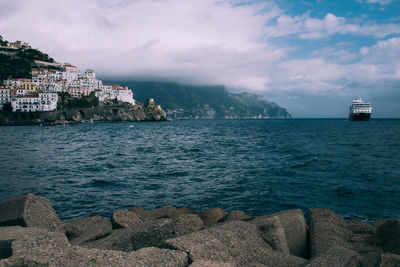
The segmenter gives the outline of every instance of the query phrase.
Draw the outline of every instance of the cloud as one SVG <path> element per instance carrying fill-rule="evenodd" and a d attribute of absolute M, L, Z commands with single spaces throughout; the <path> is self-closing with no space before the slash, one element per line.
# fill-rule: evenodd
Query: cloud
<path fill-rule="evenodd" d="M 268 64 L 285 56 L 285 52 L 281 49 L 264 42 L 264 25 L 282 11 L 272 2 L 257 2 L 238 5 L 238 1 L 192 0 L 161 0 L 111 1 L 107 0 L 69 1 L 47 1 L 19 0 L 19 6 L 15 12 L 0 21 L 0 30 L 6 39 L 28 41 L 33 46 L 45 51 L 59 61 L 69 61 L 83 68 L 91 67 L 104 75 L 122 75 L 134 77 L 156 77 L 163 79 L 212 84 L 222 84 L 232 87 L 248 87 L 259 90 L 263 89 L 268 81 L 266 73 Z"/>
<path fill-rule="evenodd" d="M 258 1 L 214 0 L 140 0 L 130 1 L 124 0 L 50 1 L 20 0 L 0 4 L 12 8 L 13 12 L 1 15 L 0 31 L 5 39 L 28 41 L 34 47 L 44 51 L 59 61 L 73 63 L 82 69 L 93 68 L 103 77 L 119 76 L 140 79 L 167 80 L 190 84 L 224 85 L 232 89 L 259 91 L 278 90 L 289 92 L 298 90 L 318 94 L 347 94 L 351 88 L 371 87 L 382 79 L 399 79 L 399 39 L 394 37 L 379 41 L 375 44 L 363 47 L 360 51 L 348 51 L 344 47 L 336 48 L 334 44 L 317 49 L 308 55 L 300 57 L 294 54 L 302 48 L 296 45 L 296 41 L 322 39 L 337 34 L 385 38 L 394 34 L 400 34 L 400 24 L 382 24 L 336 16 L 330 12 L 321 18 L 311 17 L 310 12 L 297 16 L 288 16 L 273 1 Z M 277 45 L 286 38 L 292 38 L 289 44 Z"/>
<path fill-rule="evenodd" d="M 365 1 L 361 0 L 356 0 L 357 2 L 370 4 L 374 4 L 387 5 L 392 3 L 398 0 L 363 0 Z"/>
<path fill-rule="evenodd" d="M 338 17 L 328 12 L 323 19 L 311 18 L 308 13 L 301 15 L 292 17 L 285 15 L 281 15 L 277 20 L 275 25 L 268 26 L 266 30 L 267 36 L 271 38 L 282 37 L 286 37 L 291 35 L 295 35 L 302 39 L 319 39 L 328 37 L 335 34 L 339 34 L 343 35 L 348 34 L 364 36 L 373 36 L 378 38 L 382 38 L 394 34 L 400 34 L 400 25 L 392 23 L 382 24 L 378 24 L 370 22 L 358 23 L 349 21 L 349 20 L 343 17 Z"/>

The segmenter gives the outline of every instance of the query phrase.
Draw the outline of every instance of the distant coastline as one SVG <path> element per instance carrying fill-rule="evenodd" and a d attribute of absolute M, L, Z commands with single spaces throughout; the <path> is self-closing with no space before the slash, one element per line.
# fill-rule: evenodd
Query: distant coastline
<path fill-rule="evenodd" d="M 4 111 L 0 112 L 0 126 L 34 125 L 65 125 L 78 124 L 86 122 L 103 121 L 169 121 L 165 113 L 159 105 L 148 103 L 143 105 L 121 105 L 81 108 L 75 108 L 62 110 L 30 112 L 18 112 Z"/>

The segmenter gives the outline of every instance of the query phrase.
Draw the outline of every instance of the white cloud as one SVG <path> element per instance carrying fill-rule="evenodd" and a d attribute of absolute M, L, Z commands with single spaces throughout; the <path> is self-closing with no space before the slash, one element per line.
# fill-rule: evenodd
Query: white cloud
<path fill-rule="evenodd" d="M 366 35 L 382 38 L 392 34 L 400 34 L 400 24 L 380 24 L 351 20 L 328 13 L 321 19 L 310 17 L 309 13 L 298 16 L 286 16 L 272 1 L 238 5 L 238 1 L 198 0 L 144 0 L 126 1 L 96 0 L 47 1 L 21 0 L 7 3 L 7 7 L 13 9 L 13 13 L 0 13 L 0 31 L 6 40 L 25 40 L 58 60 L 70 62 L 81 68 L 93 68 L 101 74 L 128 76 L 133 78 L 166 80 L 197 84 L 221 84 L 231 88 L 256 90 L 260 91 L 273 90 L 291 91 L 300 90 L 313 93 L 343 94 L 354 84 L 371 85 L 382 79 L 400 79 L 399 38 L 392 38 L 361 49 L 359 53 L 351 52 L 343 48 L 327 47 L 311 53 L 310 57 L 293 59 L 289 57 L 290 50 L 284 46 L 271 45 L 271 40 L 295 37 L 302 39 L 312 39 L 323 38 L 336 34 Z M 5 6 L 0 0 L 0 7 Z"/>
<path fill-rule="evenodd" d="M 72 62 L 82 68 L 91 67 L 104 74 L 117 75 L 128 75 L 132 77 L 156 77 L 163 79 L 212 84 L 222 84 L 233 87 L 245 87 L 262 90 L 268 81 L 267 69 L 270 63 L 280 59 L 285 55 L 284 51 L 264 42 L 264 26 L 269 19 L 277 16 L 281 12 L 277 6 L 270 2 L 236 5 L 236 1 L 198 0 L 175 0 L 149 1 L 145 0 L 127 1 L 91 0 L 51 1 L 20 0 L 13 13 L 0 20 L 0 32 L 9 40 L 25 40 L 59 60 Z"/>
<path fill-rule="evenodd" d="M 396 1 L 397 0 L 364 0 L 366 1 L 360 0 L 355 0 L 361 3 L 365 3 L 364 2 L 368 4 L 374 4 L 387 5 L 392 3 Z"/>
<path fill-rule="evenodd" d="M 276 25 L 267 26 L 266 33 L 268 37 L 284 37 L 292 35 L 296 35 L 301 39 L 318 39 L 327 37 L 336 34 L 348 34 L 366 36 L 373 36 L 378 38 L 382 38 L 394 34 L 400 34 L 400 25 L 392 23 L 384 24 L 379 24 L 368 22 L 363 23 L 365 24 L 352 22 L 343 17 L 338 17 L 328 12 L 323 19 L 311 18 L 308 13 L 298 16 L 291 17 L 286 15 L 281 15 L 277 20 Z"/>

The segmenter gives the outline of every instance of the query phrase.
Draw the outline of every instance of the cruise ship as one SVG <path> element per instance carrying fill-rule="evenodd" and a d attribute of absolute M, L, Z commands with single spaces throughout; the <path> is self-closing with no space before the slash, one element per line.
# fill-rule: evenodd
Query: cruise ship
<path fill-rule="evenodd" d="M 370 103 L 366 102 L 365 102 L 359 97 L 358 99 L 354 100 L 353 101 L 350 107 L 349 114 L 349 120 L 352 121 L 367 121 L 370 119 L 372 108 Z"/>

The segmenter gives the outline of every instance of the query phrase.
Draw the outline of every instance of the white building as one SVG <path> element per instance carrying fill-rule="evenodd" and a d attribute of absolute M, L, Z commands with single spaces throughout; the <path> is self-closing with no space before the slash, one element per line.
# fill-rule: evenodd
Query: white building
<path fill-rule="evenodd" d="M 133 98 L 133 94 L 131 90 L 129 90 L 126 86 L 125 88 L 119 85 L 110 85 L 108 86 L 103 86 L 101 90 L 96 90 L 96 95 L 99 99 L 99 102 L 103 102 L 106 100 L 115 100 L 119 102 L 125 103 L 129 103 L 133 105 L 135 105 L 135 101 Z"/>
<path fill-rule="evenodd" d="M 2 87 L 1 85 L 0 88 L 0 110 L 4 110 L 3 109 L 4 104 L 9 103 L 11 101 L 10 96 L 10 89 Z"/>
<path fill-rule="evenodd" d="M 11 104 L 13 112 L 18 111 L 28 112 L 45 111 L 49 111 L 56 110 L 57 106 L 58 98 L 58 93 L 42 92 L 44 93 L 40 93 L 33 95 L 19 95 L 12 99 Z"/>

